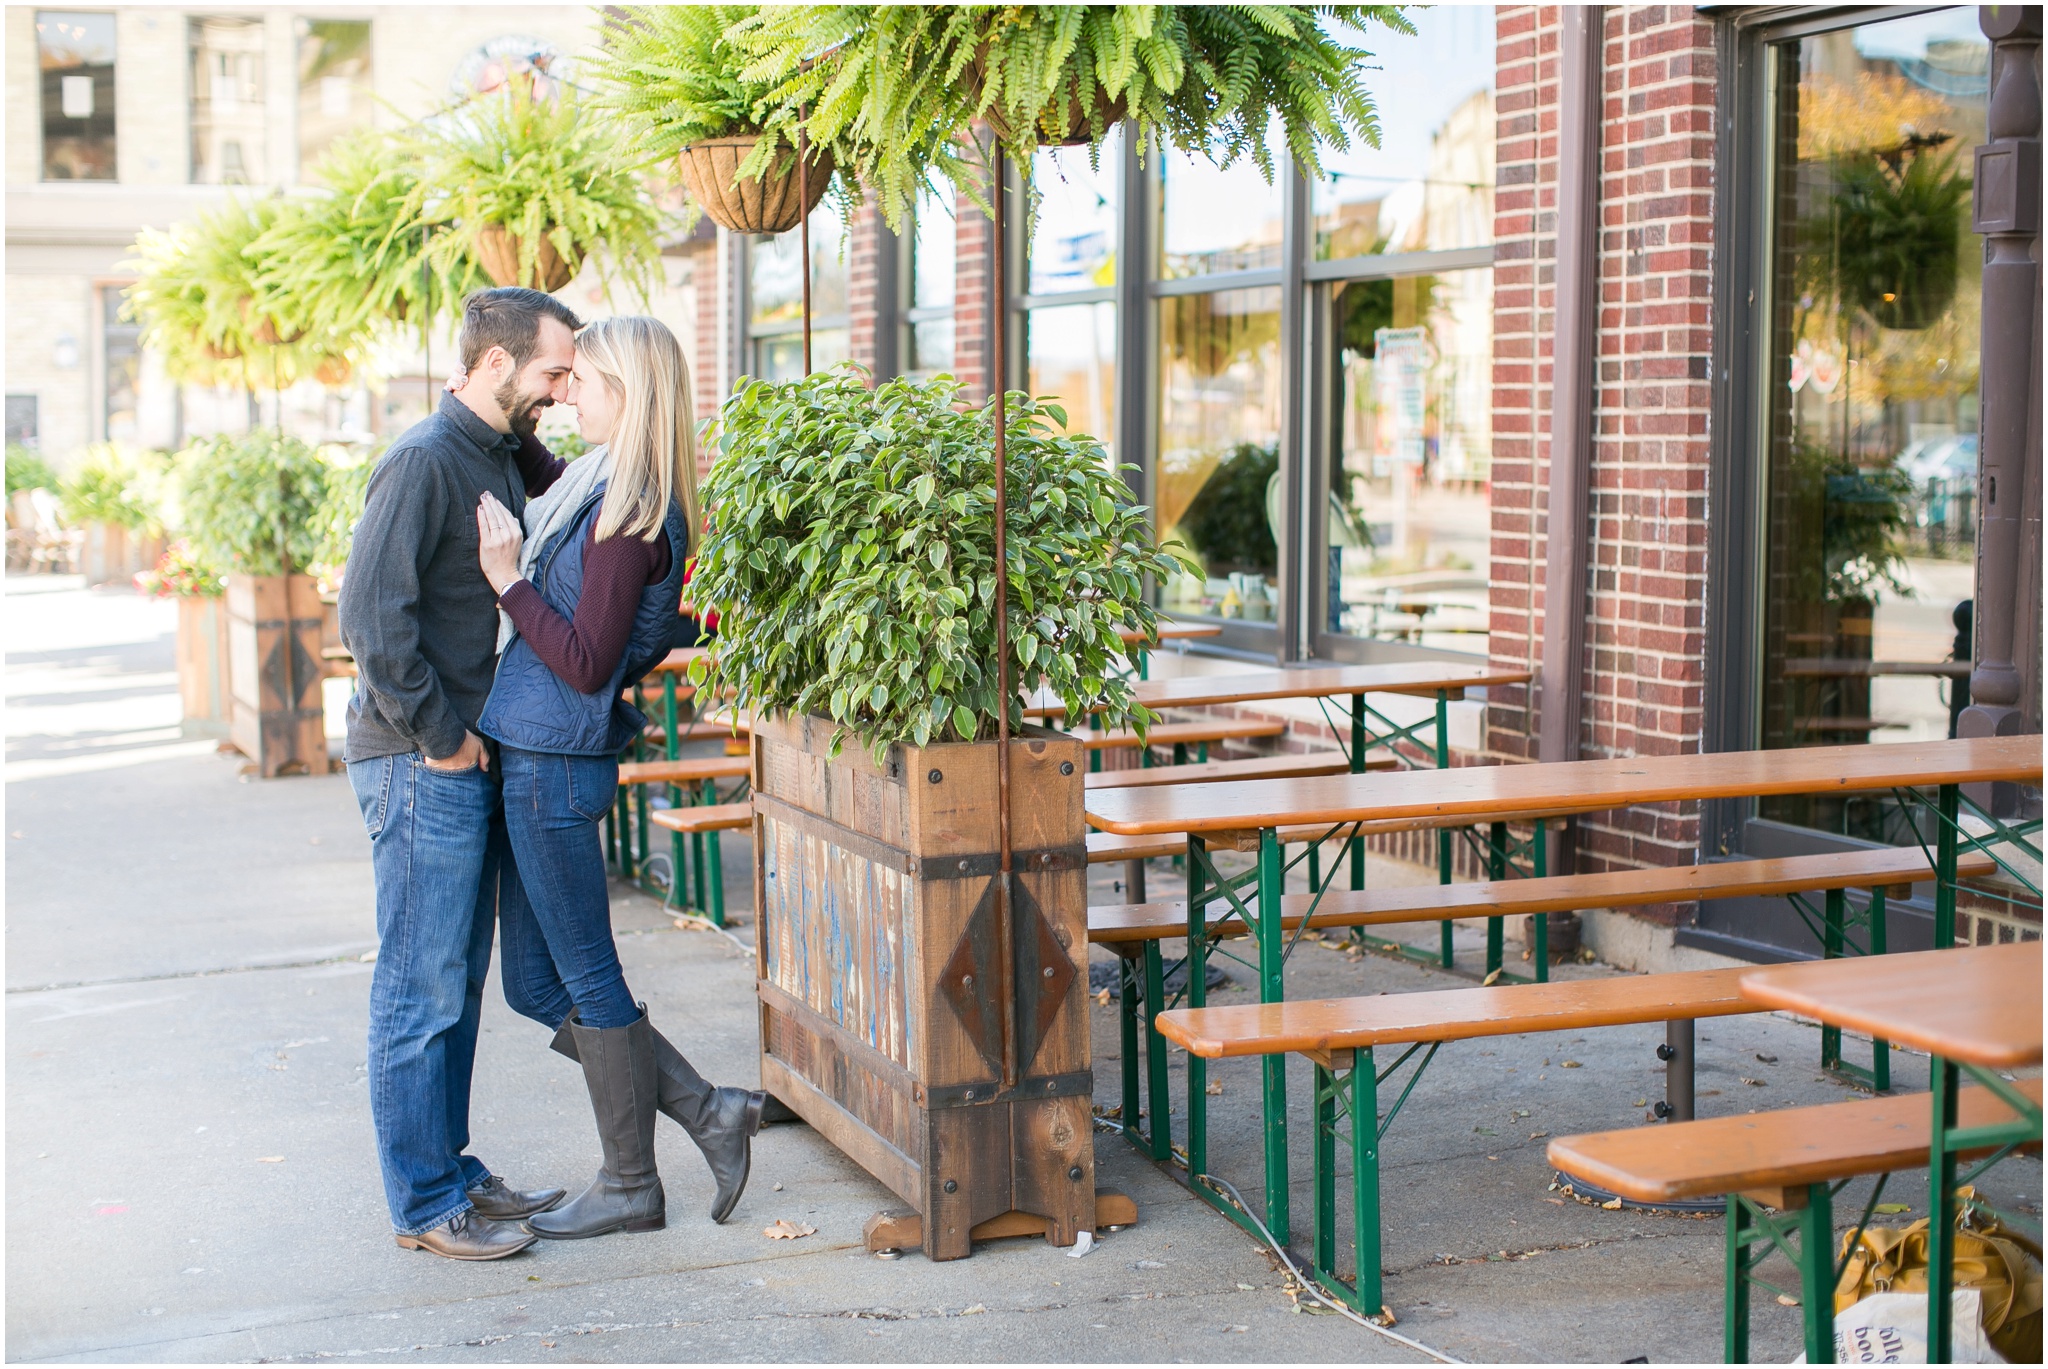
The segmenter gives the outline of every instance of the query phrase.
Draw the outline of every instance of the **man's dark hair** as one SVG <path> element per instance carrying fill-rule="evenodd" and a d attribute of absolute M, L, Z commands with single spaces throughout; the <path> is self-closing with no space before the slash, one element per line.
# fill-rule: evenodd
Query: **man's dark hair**
<path fill-rule="evenodd" d="M 516 367 L 523 367 L 536 351 L 539 326 L 543 317 L 552 317 L 574 332 L 582 327 L 581 319 L 567 306 L 549 294 L 523 287 L 504 287 L 479 290 L 466 298 L 459 340 L 460 361 L 465 370 L 473 370 L 492 346 L 504 347 Z"/>

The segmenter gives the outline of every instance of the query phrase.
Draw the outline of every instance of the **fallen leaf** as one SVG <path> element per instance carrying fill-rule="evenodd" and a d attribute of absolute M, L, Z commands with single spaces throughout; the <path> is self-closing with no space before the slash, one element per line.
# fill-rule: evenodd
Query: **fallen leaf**
<path fill-rule="evenodd" d="M 1500 1157 L 1493 1155 L 1489 1155 L 1485 1158 L 1489 1161 L 1497 1162 Z"/>
<path fill-rule="evenodd" d="M 541 1344 L 543 1348 L 556 1348 L 556 1341 L 543 1340 Z"/>
<path fill-rule="evenodd" d="M 1634 1101 L 1634 1106 L 1639 1107 L 1645 1107 L 1648 1103 L 1647 1097 L 1641 1097 Z"/>
<path fill-rule="evenodd" d="M 1795 1298 L 1782 1294 L 1777 1296 L 1776 1300 L 1779 1305 L 1790 1307 L 1795 1307 L 1800 1305 L 1799 1300 Z"/>
<path fill-rule="evenodd" d="M 376 949 L 373 949 L 364 953 L 358 958 L 360 963 L 374 963 L 377 959 L 378 953 Z"/>
<path fill-rule="evenodd" d="M 1542 1200 L 1551 1205 L 1564 1206 L 1564 1200 L 1557 1198 L 1546 1198 Z"/>
<path fill-rule="evenodd" d="M 985 1307 L 982 1303 L 977 1303 L 963 1309 L 960 1315 L 965 1316 L 983 1314 L 987 1311 Z"/>
<path fill-rule="evenodd" d="M 772 1191 L 783 1191 L 784 1185 L 778 1182 L 772 1185 Z"/>
<path fill-rule="evenodd" d="M 1746 1077 L 1741 1077 L 1741 1082 L 1746 1085 L 1755 1086 L 1765 1086 L 1766 1081 L 1756 1078 Z"/>
<path fill-rule="evenodd" d="M 1207 1095 L 1221 1095 L 1225 1089 L 1220 1081 L 1212 1081 L 1207 1084 L 1205 1091 Z"/>
<path fill-rule="evenodd" d="M 1775 1064 L 1779 1061 L 1777 1055 L 1760 1052 L 1756 1052 L 1755 1057 L 1759 1062 L 1767 1064 Z"/>
<path fill-rule="evenodd" d="M 1599 1204 L 1604 1210 L 1620 1210 L 1623 1205 L 1622 1200 L 1618 1197 Z"/>
<path fill-rule="evenodd" d="M 1528 1139 L 1533 1140 L 1546 1138 L 1551 1134 L 1546 1131 L 1538 1131 L 1529 1133 Z"/>
<path fill-rule="evenodd" d="M 1240 1282 L 1236 1284 L 1237 1289 L 1241 1291 L 1255 1291 L 1254 1286 Z"/>
<path fill-rule="evenodd" d="M 1568 1059 L 1563 1061 L 1561 1067 L 1567 1069 L 1574 1069 L 1582 1067 L 1581 1063 L 1577 1061 Z"/>
<path fill-rule="evenodd" d="M 1504 970 L 1497 968 L 1488 973 L 1482 980 L 1482 986 L 1488 986 L 1493 985 L 1501 976 Z"/>
<path fill-rule="evenodd" d="M 1099 1005 L 1107 1006 L 1110 1002 L 1112 997 L 1111 990 L 1105 987 L 1094 996 Z"/>
<path fill-rule="evenodd" d="M 257 1157 L 257 1162 L 262 1163 L 281 1163 L 286 1159 L 283 1155 L 273 1156 Z"/>
<path fill-rule="evenodd" d="M 802 1223 L 793 1223 L 787 1219 L 780 1219 L 764 1229 L 764 1236 L 770 1239 L 797 1239 L 815 1234 L 816 1228 Z"/>
<path fill-rule="evenodd" d="M 1223 1329 L 1226 1334 L 1246 1333 L 1249 1329 L 1247 1325 L 1234 1325 L 1226 1325 Z"/>
<path fill-rule="evenodd" d="M 1512 1115 L 1511 1120 L 1516 1119 L 1528 1118 L 1531 1114 L 1529 1110 L 1520 1109 L 1512 1110 Z"/>
<path fill-rule="evenodd" d="M 1872 1210 L 1877 1214 L 1894 1215 L 1911 1211 L 1910 1205 L 1902 1203 L 1884 1203 L 1876 1205 Z"/>

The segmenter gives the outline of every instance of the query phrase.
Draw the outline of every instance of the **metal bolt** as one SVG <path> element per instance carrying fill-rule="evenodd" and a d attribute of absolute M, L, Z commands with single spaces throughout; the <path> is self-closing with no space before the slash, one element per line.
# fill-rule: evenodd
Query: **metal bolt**
<path fill-rule="evenodd" d="M 1072 761 L 1064 761 L 1060 763 L 1059 772 L 1062 776 L 1070 776 L 1074 771 L 1074 767 Z"/>
<path fill-rule="evenodd" d="M 1050 966 L 1046 966 L 1042 972 L 1044 977 L 1048 979 L 1054 977 L 1054 968 Z"/>
<path fill-rule="evenodd" d="M 970 867 L 970 861 L 963 859 L 958 862 L 958 869 L 965 873 Z"/>
<path fill-rule="evenodd" d="M 1083 1169 L 1078 1164 L 1071 1167 L 1068 1172 L 1068 1177 L 1072 1180 L 1079 1181 L 1083 1176 Z"/>
<path fill-rule="evenodd" d="M 932 784 L 937 784 L 941 782 L 943 778 L 941 770 L 935 768 L 928 772 L 928 782 Z"/>
<path fill-rule="evenodd" d="M 1042 866 L 1050 866 L 1053 862 L 1054 858 L 1053 854 L 1049 852 L 1041 853 L 1039 859 Z"/>
<path fill-rule="evenodd" d="M 1655 1049 L 1656 1057 L 1661 1060 L 1668 1061 L 1674 1058 L 1676 1053 L 1668 1043 L 1658 1045 Z"/>
<path fill-rule="evenodd" d="M 877 1258 L 883 1260 L 895 1260 L 901 1258 L 902 1251 L 898 1249 L 884 1249 L 874 1252 Z"/>
<path fill-rule="evenodd" d="M 944 1182 L 943 1187 L 944 1192 L 951 1194 L 957 1192 L 957 1180 L 949 1179 Z"/>
<path fill-rule="evenodd" d="M 971 989 L 974 982 L 973 976 L 970 973 L 962 976 L 962 985 L 963 989 Z"/>
<path fill-rule="evenodd" d="M 968 1101 L 972 1101 L 975 1096 L 975 1091 L 970 1088 L 963 1091 L 963 1098 Z M 949 1187 L 948 1191 L 952 1191 Z"/>

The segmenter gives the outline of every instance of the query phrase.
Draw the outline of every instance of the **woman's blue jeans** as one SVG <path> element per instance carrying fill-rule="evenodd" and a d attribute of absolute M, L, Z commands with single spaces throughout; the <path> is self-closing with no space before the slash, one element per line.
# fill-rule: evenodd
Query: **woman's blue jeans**
<path fill-rule="evenodd" d="M 616 759 L 547 754 L 503 746 L 500 750 L 506 828 L 514 857 L 500 890 L 501 962 L 506 1000 L 515 1011 L 553 1029 L 564 1023 L 573 1008 L 586 1028 L 614 1028 L 632 1025 L 641 1016 L 624 979 L 611 929 L 609 895 L 599 824 L 611 811 L 618 780 Z"/>
<path fill-rule="evenodd" d="M 401 1234 L 417 1235 L 470 1208 L 466 1190 L 489 1176 L 485 1165 L 468 1154 L 471 1080 L 501 874 L 511 871 L 496 774 L 480 769 L 455 772 L 433 771 L 416 752 L 349 763 L 348 774 L 371 840 L 379 950 L 371 983 L 368 1082 L 380 1163 L 393 1226 Z"/>

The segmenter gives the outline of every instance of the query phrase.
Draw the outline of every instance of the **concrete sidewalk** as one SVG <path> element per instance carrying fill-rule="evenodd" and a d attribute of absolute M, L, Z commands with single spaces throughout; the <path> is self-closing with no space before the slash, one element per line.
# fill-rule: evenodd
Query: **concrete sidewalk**
<path fill-rule="evenodd" d="M 169 606 L 15 576 L 7 591 L 7 1356 L 14 1360 L 1320 1360 L 1422 1362 L 1425 1357 L 1340 1318 L 1297 1313 L 1278 1262 L 1109 1131 L 1097 1135 L 1100 1180 L 1137 1198 L 1142 1220 L 1077 1261 L 1033 1239 L 990 1243 L 965 1262 L 879 1261 L 860 1250 L 861 1223 L 898 1200 L 804 1126 L 771 1127 L 758 1141 L 753 1183 L 731 1224 L 710 1224 L 705 1170 L 680 1130 L 661 1124 L 670 1226 L 660 1234 L 552 1244 L 498 1264 L 460 1265 L 394 1247 L 376 1173 L 362 1063 L 373 926 L 367 844 L 344 777 L 245 780 L 237 759 L 178 732 Z M 1387 1139 L 1388 1281 L 1402 1334 L 1472 1360 L 1698 1360 L 1718 1355 L 1721 1222 L 1584 1208 L 1550 1193 L 1541 1134 L 1634 1123 L 1662 1084 L 1649 1029 L 1487 1042 L 1445 1051 Z M 493 989 L 487 998 L 474 1097 L 475 1153 L 517 1185 L 582 1183 L 598 1153 L 580 1076 Z M 629 981 L 662 1028 L 716 1080 L 755 1079 L 751 958 L 721 935 L 679 931 L 652 900 L 619 888 L 613 906 Z M 1702 1033 L 1703 1113 L 1844 1097 L 1816 1074 L 1817 1034 L 1775 1017 L 1716 1021 Z M 1295 996 L 1445 986 L 1465 980 L 1310 944 L 1289 973 Z M 1247 1193 L 1258 1181 L 1255 1066 L 1219 1068 L 1212 1153 Z M 1787 1359 L 1796 1351 L 1796 1310 L 1770 1305 L 1759 1311 L 1757 1357 Z M 1115 1009 L 1096 1009 L 1097 1101 L 1117 1098 Z M 1993 1191 L 2038 1211 L 2039 1165 L 2006 1165 Z M 742 941 L 751 934 L 745 843 L 726 843 Z M 817 1228 L 801 1241 L 768 1241 L 762 1228 L 782 1216 Z M 1892 1191 L 1914 1202 L 1925 1184 L 1902 1175 Z M 1900 1074 L 1916 1087 L 1923 1062 L 1902 1059 Z"/>

